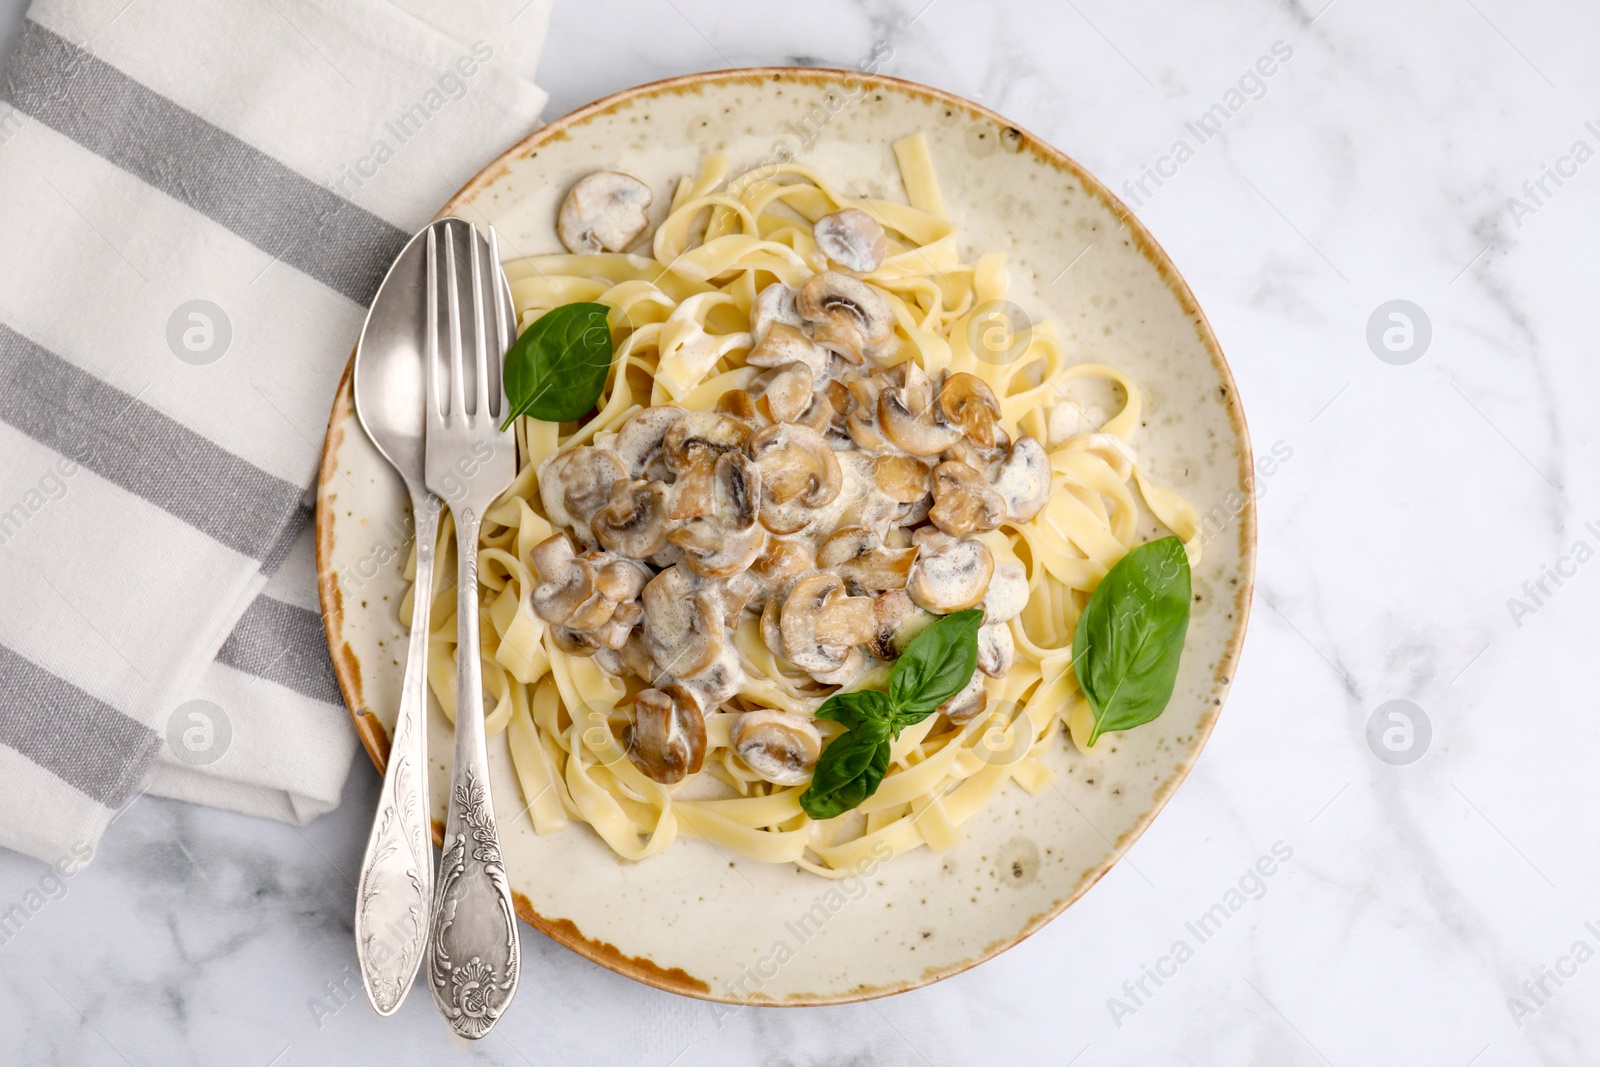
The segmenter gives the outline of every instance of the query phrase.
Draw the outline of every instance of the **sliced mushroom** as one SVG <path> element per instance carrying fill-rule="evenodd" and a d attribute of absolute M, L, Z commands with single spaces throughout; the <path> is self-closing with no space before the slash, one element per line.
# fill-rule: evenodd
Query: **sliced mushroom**
<path fill-rule="evenodd" d="M 581 446 L 552 456 L 541 465 L 537 478 L 542 503 L 552 525 L 574 527 L 586 536 L 590 518 L 610 501 L 614 485 L 627 479 L 627 469 L 616 452 L 591 446 Z"/>
<path fill-rule="evenodd" d="M 978 630 L 978 643 L 977 670 L 992 677 L 1000 677 L 1010 670 L 1015 658 L 1015 647 L 1014 640 L 1009 624 L 1002 622 L 986 622 Z"/>
<path fill-rule="evenodd" d="M 597 592 L 619 605 L 625 605 L 637 598 L 651 576 L 649 570 L 632 559 L 619 559 L 602 552 L 590 552 L 584 557 L 594 568 L 594 586 Z"/>
<path fill-rule="evenodd" d="M 835 531 L 820 547 L 817 554 L 818 567 L 836 573 L 854 588 L 874 592 L 904 588 L 918 550 L 914 548 L 892 548 L 885 546 L 879 533 L 861 526 L 848 526 Z"/>
<path fill-rule="evenodd" d="M 876 270 L 887 256 L 888 242 L 883 227 L 865 211 L 854 208 L 847 208 L 819 218 L 814 224 L 813 231 L 818 248 L 831 260 L 853 271 L 866 273 Z"/>
<path fill-rule="evenodd" d="M 754 397 L 747 390 L 737 389 L 728 391 L 718 398 L 716 411 L 751 426 L 764 425 L 771 421 L 762 414 Z"/>
<path fill-rule="evenodd" d="M 714 412 L 692 412 L 675 422 L 665 433 L 662 446 L 665 463 L 677 477 L 673 487 L 672 518 L 683 519 L 710 514 L 713 502 L 713 482 L 716 459 L 724 452 L 741 450 L 750 437 L 751 429 L 739 420 Z"/>
<path fill-rule="evenodd" d="M 931 382 L 922 367 L 913 360 L 903 364 L 903 384 L 884 388 L 878 398 L 878 415 L 883 431 L 896 446 L 915 455 L 928 456 L 937 455 L 961 439 L 963 430 L 940 421 L 933 399 Z"/>
<path fill-rule="evenodd" d="M 623 251 L 643 233 L 649 224 L 648 209 L 653 199 L 648 185 L 631 175 L 614 171 L 598 171 L 578 181 L 567 194 L 558 216 L 558 234 L 565 247 L 574 254 L 588 254 Z"/>
<path fill-rule="evenodd" d="M 1003 427 L 996 425 L 994 429 L 994 444 L 990 447 L 983 447 L 965 435 L 941 455 L 941 460 L 962 462 L 980 472 L 992 483 L 997 476 L 1001 465 L 1008 456 L 1010 449 L 1010 439 Z"/>
<path fill-rule="evenodd" d="M 757 297 L 752 315 L 752 337 L 757 346 L 768 337 L 772 325 L 783 324 L 793 328 L 797 333 L 804 322 L 796 308 L 796 291 L 781 282 L 774 282 L 761 290 Z"/>
<path fill-rule="evenodd" d="M 751 565 L 765 546 L 767 532 L 757 521 L 761 498 L 761 472 L 751 460 L 742 454 L 730 452 L 717 457 L 713 476 L 712 505 L 709 515 L 692 519 L 668 535 L 670 541 L 685 551 L 685 566 L 702 577 L 722 578 L 741 572 Z"/>
<path fill-rule="evenodd" d="M 903 504 L 915 503 L 928 496 L 931 488 L 928 463 L 913 456 L 896 453 L 877 456 L 874 465 L 874 474 L 877 487 L 890 499 Z"/>
<path fill-rule="evenodd" d="M 604 547 L 621 555 L 642 560 L 660 550 L 677 524 L 670 516 L 672 501 L 668 487 L 661 482 L 640 479 L 631 482 L 621 481 L 616 483 L 609 503 L 594 514 L 591 523 L 595 536 Z"/>
<path fill-rule="evenodd" d="M 776 586 L 816 568 L 815 553 L 809 540 L 798 538 L 783 538 L 774 536 L 769 537 L 762 553 L 754 562 L 753 569 L 772 586 Z"/>
<path fill-rule="evenodd" d="M 640 629 L 655 669 L 647 681 L 666 676 L 675 678 L 693 675 L 710 665 L 724 644 L 724 616 L 714 590 L 705 588 L 705 582 L 680 565 L 662 571 L 647 583 L 642 592 L 644 615 Z"/>
<path fill-rule="evenodd" d="M 595 631 L 616 619 L 623 625 L 620 635 L 610 632 L 595 639 L 597 645 L 623 639 L 638 619 L 637 613 L 623 609 L 639 595 L 648 576 L 640 564 L 602 552 L 591 552 L 578 557 L 564 534 L 557 534 L 534 546 L 529 555 L 541 579 L 529 598 L 535 613 L 550 623 L 575 631 Z"/>
<path fill-rule="evenodd" d="M 818 683 L 831 686 L 847 686 L 853 683 L 869 669 L 870 659 L 860 647 L 852 647 L 846 654 L 845 659 L 841 666 L 831 671 L 812 672 L 812 678 Z"/>
<path fill-rule="evenodd" d="M 926 496 L 916 501 L 900 505 L 900 510 L 894 521 L 897 526 L 904 528 L 916 527 L 926 521 L 933 503 L 931 496 Z"/>
<path fill-rule="evenodd" d="M 885 495 L 878 487 L 875 480 L 874 457 L 864 451 L 848 450 L 836 453 L 841 470 L 843 487 L 834 504 L 824 510 L 817 529 L 836 529 L 840 526 L 855 525 L 866 527 L 886 537 L 903 507 Z"/>
<path fill-rule="evenodd" d="M 539 617 L 553 624 L 566 625 L 588 605 L 599 600 L 595 592 L 593 570 L 578 559 L 567 536 L 558 533 L 536 545 L 529 554 L 540 579 L 531 596 L 531 606 Z M 604 622 L 603 616 L 595 622 Z"/>
<path fill-rule="evenodd" d="M 983 448 L 990 448 L 994 446 L 996 425 L 1000 416 L 999 404 L 992 390 L 981 378 L 967 372 L 956 372 L 948 377 L 940 393 L 939 403 L 942 414 L 949 424 L 960 428 L 966 435 Z"/>
<path fill-rule="evenodd" d="M 913 566 L 905 589 L 917 604 L 935 613 L 946 614 L 973 607 L 982 601 L 994 568 L 993 557 L 989 549 L 980 541 L 969 538 L 957 541 L 935 552 L 920 552 Z"/>
<path fill-rule="evenodd" d="M 696 697 L 701 707 L 705 709 L 715 709 L 736 693 L 743 674 L 738 652 L 732 645 L 724 643 L 710 663 L 699 671 L 680 679 L 682 686 Z"/>
<path fill-rule="evenodd" d="M 916 605 L 903 589 L 895 589 L 878 596 L 873 603 L 875 631 L 867 646 L 874 656 L 882 660 L 892 660 L 902 654 L 911 641 L 939 617 Z"/>
<path fill-rule="evenodd" d="M 765 604 L 760 617 L 760 629 L 763 642 L 775 656 L 781 657 L 785 655 L 780 622 L 783 601 L 781 597 L 773 596 Z"/>
<path fill-rule="evenodd" d="M 1012 446 L 1010 455 L 1000 469 L 994 484 L 996 492 L 1004 499 L 1009 520 L 1016 523 L 1029 521 L 1043 509 L 1049 498 L 1051 469 L 1048 458 L 1039 442 L 1031 436 L 1020 436 Z"/>
<path fill-rule="evenodd" d="M 642 606 L 635 601 L 617 605 L 610 618 L 603 623 L 585 630 L 579 630 L 564 626 L 553 626 L 552 633 L 556 644 L 561 650 L 577 655 L 594 656 L 601 652 L 618 650 L 624 647 L 632 635 L 635 626 L 642 617 Z"/>
<path fill-rule="evenodd" d="M 732 746 L 741 760 L 758 776 L 777 785 L 799 785 L 808 780 L 822 751 L 821 735 L 811 720 L 792 713 L 770 709 L 756 709 L 744 713 L 735 721 L 731 733 Z"/>
<path fill-rule="evenodd" d="M 736 629 L 746 608 L 758 614 L 766 602 L 770 587 L 766 579 L 751 569 L 746 569 L 728 577 L 720 582 L 725 625 L 732 629 Z"/>
<path fill-rule="evenodd" d="M 995 529 L 1007 518 L 1006 502 L 989 484 L 982 474 L 962 462 L 947 461 L 938 465 L 933 471 L 933 497 L 935 502 L 928 516 L 940 530 L 955 536 Z"/>
<path fill-rule="evenodd" d="M 653 781 L 667 786 L 699 771 L 703 762 L 706 744 L 704 716 L 693 694 L 680 685 L 669 685 L 662 689 L 645 689 L 637 694 L 633 708 L 633 721 L 625 731 L 624 738 L 630 762 Z"/>
<path fill-rule="evenodd" d="M 664 479 L 667 474 L 662 454 L 664 438 L 667 432 L 685 413 L 681 408 L 665 405 L 645 408 L 630 418 L 618 432 L 613 448 L 626 468 L 628 477 L 636 479 L 648 477 Z"/>
<path fill-rule="evenodd" d="M 602 626 L 591 631 L 599 645 L 606 649 L 615 650 L 622 648 L 643 616 L 643 608 L 635 599 L 618 605 L 611 618 Z M 641 587 L 645 579 L 641 578 Z"/>
<path fill-rule="evenodd" d="M 995 566 L 983 602 L 986 623 L 1005 622 L 1019 615 L 1026 606 L 1031 593 L 1025 570 L 1018 564 L 1000 563 Z"/>
<path fill-rule="evenodd" d="M 827 392 L 813 391 L 805 408 L 792 421 L 815 430 L 827 440 L 832 433 L 836 422 L 836 413 Z M 832 448 L 834 444 L 830 439 L 829 443 Z"/>
<path fill-rule="evenodd" d="M 832 448 L 815 430 L 797 424 L 777 424 L 757 433 L 750 443 L 750 452 L 761 472 L 762 503 L 760 517 L 764 526 L 778 534 L 794 533 L 808 525 L 813 517 L 808 511 L 831 503 L 839 494 L 843 480 L 839 462 Z"/>
<path fill-rule="evenodd" d="M 796 297 L 796 309 L 803 319 L 811 325 L 812 338 L 819 345 L 853 364 L 861 364 L 863 357 L 876 359 L 888 354 L 893 344 L 893 315 L 886 300 L 865 283 L 848 275 L 827 270 L 814 276 L 801 287 Z"/>
<path fill-rule="evenodd" d="M 890 385 L 885 377 L 875 376 L 849 381 L 847 388 L 849 402 L 846 407 L 845 429 L 853 443 L 860 449 L 871 452 L 893 452 L 895 447 L 884 434 L 879 418 L 879 404 L 881 393 Z"/>
<path fill-rule="evenodd" d="M 645 562 L 659 571 L 671 568 L 683 560 L 683 550 L 669 542 L 655 553 L 646 558 Z"/>
<path fill-rule="evenodd" d="M 783 322 L 773 322 L 765 336 L 746 356 L 746 363 L 751 366 L 773 368 L 796 362 L 805 364 L 816 380 L 821 381 L 829 375 L 830 367 L 829 353 L 794 325 Z"/>
<path fill-rule="evenodd" d="M 529 553 L 529 558 L 541 583 L 562 580 L 566 574 L 566 568 L 576 557 L 571 542 L 564 533 L 557 533 L 533 546 Z"/>
<path fill-rule="evenodd" d="M 762 392 L 756 404 L 758 412 L 773 422 L 798 422 L 800 416 L 812 404 L 814 377 L 809 367 L 800 361 L 781 366 L 763 377 Z"/>
<path fill-rule="evenodd" d="M 975 670 L 972 678 L 964 688 L 956 693 L 951 699 L 937 709 L 951 722 L 958 725 L 964 724 L 970 721 L 983 711 L 987 703 L 987 690 L 984 674 Z"/>
<path fill-rule="evenodd" d="M 785 598 L 777 620 L 782 642 L 782 655 L 801 669 L 812 672 L 834 671 L 844 666 L 852 648 L 869 640 L 875 631 L 871 599 L 850 596 L 845 592 L 843 580 L 836 575 L 820 572 L 798 579 Z"/>
<path fill-rule="evenodd" d="M 663 435 L 663 451 L 669 466 L 675 471 L 682 471 L 695 454 L 701 451 L 709 451 L 715 454 L 741 449 L 748 441 L 751 434 L 749 427 L 734 419 L 712 412 L 690 412 L 674 423 Z"/>

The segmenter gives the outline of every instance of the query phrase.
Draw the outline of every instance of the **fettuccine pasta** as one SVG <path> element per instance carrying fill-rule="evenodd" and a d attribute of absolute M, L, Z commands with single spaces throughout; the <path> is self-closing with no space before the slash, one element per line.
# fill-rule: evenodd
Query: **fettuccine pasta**
<path fill-rule="evenodd" d="M 585 300 L 605 305 L 616 348 L 610 378 L 591 418 L 566 425 L 519 418 L 520 475 L 483 521 L 480 563 L 484 594 L 482 649 L 490 734 L 504 730 L 532 825 L 542 835 L 584 822 L 622 858 L 644 861 L 682 837 L 703 839 L 723 853 L 839 877 L 860 859 L 920 848 L 945 849 L 962 839 L 962 826 L 1010 780 L 1035 794 L 1052 780 L 1043 753 L 1065 733 L 1084 748 L 1091 721 L 1070 665 L 1075 622 L 1098 581 L 1137 542 L 1138 498 L 1197 557 L 1197 512 L 1176 493 L 1149 481 L 1134 460 L 1142 397 L 1136 384 L 1111 365 L 1069 364 L 1051 321 L 1008 330 L 1006 268 L 999 252 L 964 260 L 921 134 L 893 146 L 909 202 L 855 197 L 809 167 L 791 163 L 733 175 L 725 155 L 706 156 L 697 175 L 682 178 L 645 254 L 608 253 L 540 255 L 506 264 L 521 326 L 560 306 Z M 882 687 L 889 665 L 870 656 L 826 683 L 775 653 L 761 616 L 750 610 L 729 621 L 726 655 L 737 664 L 733 693 L 703 714 L 703 763 L 673 785 L 653 779 L 628 754 L 642 681 L 616 669 L 616 645 L 580 647 L 534 609 L 541 546 L 579 521 L 552 513 L 540 482 L 553 460 L 584 447 L 617 447 L 621 429 L 638 413 L 668 405 L 689 413 L 734 410 L 776 372 L 746 362 L 772 325 L 761 322 L 764 291 L 795 291 L 832 266 L 813 226 L 851 208 L 870 217 L 884 235 L 880 261 L 868 271 L 840 271 L 874 289 L 892 314 L 893 340 L 877 361 L 891 386 L 919 373 L 935 383 L 970 374 L 987 386 L 998 408 L 996 435 L 1001 442 L 1031 437 L 1048 457 L 1048 496 L 1034 516 L 972 532 L 1001 571 L 1026 580 L 1025 604 L 1004 622 L 1015 654 L 1000 676 L 975 675 L 979 713 L 932 715 L 899 735 L 882 785 L 854 811 L 816 822 L 799 806 L 804 784 L 779 784 L 753 771 L 733 745 L 741 715 L 763 708 L 808 718 L 835 690 Z M 454 717 L 455 595 L 435 588 L 428 679 L 447 716 Z M 1079 380 L 1096 380 L 1121 406 L 1100 419 L 1086 419 L 1071 390 Z M 824 743 L 841 732 L 836 723 L 813 722 Z M 447 521 L 439 542 L 442 561 L 453 535 Z M 887 534 L 899 546 L 910 546 L 909 529 Z"/>

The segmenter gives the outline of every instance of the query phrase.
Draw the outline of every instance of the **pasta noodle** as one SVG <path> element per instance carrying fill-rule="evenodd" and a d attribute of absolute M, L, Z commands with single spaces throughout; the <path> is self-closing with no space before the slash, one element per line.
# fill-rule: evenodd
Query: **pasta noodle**
<path fill-rule="evenodd" d="M 681 180 L 647 255 L 609 253 L 542 255 L 506 264 L 521 325 L 574 300 L 605 304 L 616 345 L 611 377 L 594 416 L 578 426 L 519 419 L 520 476 L 484 519 L 480 557 L 485 603 L 482 648 L 490 734 L 504 730 L 532 825 L 542 835 L 585 822 L 622 858 L 642 861 L 682 837 L 703 839 L 722 852 L 840 877 L 863 856 L 953 845 L 965 824 L 1009 780 L 1033 794 L 1051 781 L 1042 753 L 1064 733 L 1085 742 L 1091 720 L 1070 666 L 1074 623 L 1098 580 L 1136 543 L 1136 497 L 1198 557 L 1197 514 L 1177 493 L 1150 482 L 1133 460 L 1142 400 L 1136 384 L 1111 365 L 1068 363 L 1053 323 L 1036 322 L 1002 361 L 972 347 L 1007 288 L 1004 257 L 994 252 L 963 262 L 925 140 L 919 133 L 893 145 L 908 203 L 849 196 L 811 168 L 791 163 L 732 176 L 726 156 L 708 155 L 696 176 Z M 730 748 L 730 728 L 739 711 L 766 707 L 810 715 L 833 689 L 782 666 L 763 643 L 757 621 L 747 614 L 732 635 L 746 678 L 723 710 L 707 709 L 704 770 L 674 786 L 654 782 L 629 761 L 621 738 L 631 685 L 587 657 L 563 651 L 531 605 L 530 549 L 556 531 L 541 504 L 536 472 L 547 457 L 613 432 L 642 408 L 664 404 L 706 411 L 759 373 L 745 364 L 756 294 L 772 281 L 796 287 L 825 265 L 810 224 L 845 207 L 870 213 L 888 233 L 888 254 L 878 269 L 860 276 L 889 299 L 903 357 L 933 374 L 963 372 L 982 378 L 999 401 L 1000 423 L 1013 439 L 1026 432 L 1048 446 L 1050 500 L 1036 518 L 979 535 L 996 560 L 1023 568 L 1028 603 L 1011 625 L 1016 663 L 1003 677 L 987 679 L 987 711 L 962 724 L 931 715 L 895 741 L 889 773 L 860 809 L 815 823 L 799 807 L 800 786 L 775 786 L 751 773 Z M 436 587 L 428 679 L 447 716 L 454 717 L 454 595 Z M 1114 385 L 1121 407 L 1100 425 L 1071 427 L 1069 383 L 1082 379 Z M 439 534 L 442 561 L 454 535 L 447 521 Z M 881 670 L 856 680 L 854 687 L 883 684 Z M 817 721 L 825 742 L 841 728 Z"/>

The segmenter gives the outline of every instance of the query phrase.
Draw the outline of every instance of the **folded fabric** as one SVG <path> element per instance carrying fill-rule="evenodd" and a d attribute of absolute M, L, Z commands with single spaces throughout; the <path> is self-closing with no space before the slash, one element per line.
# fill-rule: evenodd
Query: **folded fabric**
<path fill-rule="evenodd" d="M 302 823 L 335 805 L 355 747 L 325 650 L 313 583 L 308 496 L 333 391 L 382 274 L 410 234 L 499 149 L 532 131 L 546 97 L 530 80 L 548 20 L 548 0 L 502 6 L 483 0 L 278 0 L 262 5 L 218 5 L 191 0 L 39 0 L 0 72 L 0 356 L 0 844 L 52 861 L 97 842 L 115 811 L 144 791 Z"/>

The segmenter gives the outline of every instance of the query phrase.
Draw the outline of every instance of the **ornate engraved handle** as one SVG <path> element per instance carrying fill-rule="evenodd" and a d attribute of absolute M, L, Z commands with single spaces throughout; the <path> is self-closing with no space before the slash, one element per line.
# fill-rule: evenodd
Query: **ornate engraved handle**
<path fill-rule="evenodd" d="M 440 511 L 439 499 L 426 491 L 413 495 L 416 547 L 416 590 L 402 688 L 386 770 L 359 880 L 355 925 L 358 960 L 368 998 L 380 1015 L 389 1016 L 401 1006 L 415 978 L 429 930 L 433 879 L 426 792 L 426 653 L 435 547 Z"/>
<path fill-rule="evenodd" d="M 428 979 L 434 1000 L 455 1032 L 469 1039 L 481 1038 L 492 1028 L 514 995 L 519 977 L 520 948 L 511 894 L 499 844 L 489 784 L 482 706 L 477 551 L 480 517 L 471 508 L 454 506 L 458 563 L 458 663 L 453 777 L 429 944 Z"/>

